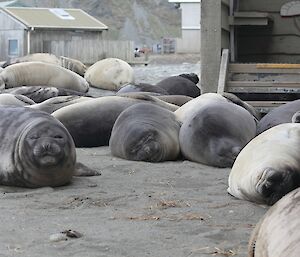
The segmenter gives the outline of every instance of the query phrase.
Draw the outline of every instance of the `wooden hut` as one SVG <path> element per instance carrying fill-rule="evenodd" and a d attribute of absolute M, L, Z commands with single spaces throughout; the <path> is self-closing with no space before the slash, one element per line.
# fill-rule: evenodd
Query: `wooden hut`
<path fill-rule="evenodd" d="M 255 106 L 266 111 L 273 107 L 290 100 L 298 99 L 300 95 L 300 1 L 274 0 L 202 0 L 201 19 L 201 60 L 202 64 L 200 72 L 203 92 L 231 92 L 247 100 Z"/>
<path fill-rule="evenodd" d="M 58 56 L 62 55 L 78 59 L 84 62 L 93 62 L 102 58 L 103 52 L 99 52 L 99 43 L 103 38 L 103 32 L 109 28 L 101 22 L 80 9 L 39 8 L 5 7 L 0 10 L 0 56 L 1 60 L 7 60 L 16 57 L 38 52 L 51 53 Z"/>

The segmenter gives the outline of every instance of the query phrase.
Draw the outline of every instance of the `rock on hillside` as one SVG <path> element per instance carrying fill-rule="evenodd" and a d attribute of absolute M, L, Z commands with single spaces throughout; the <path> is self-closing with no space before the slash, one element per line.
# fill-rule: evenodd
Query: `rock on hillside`
<path fill-rule="evenodd" d="M 111 39 L 116 39 L 133 40 L 137 46 L 147 45 L 150 46 L 161 41 L 161 37 L 180 37 L 181 17 L 180 10 L 176 9 L 173 4 L 168 2 L 168 0 L 90 0 L 88 1 L 76 0 L 20 0 L 18 2 L 24 5 L 38 7 L 76 8 L 80 8 L 97 18 L 109 27 L 108 37 Z"/>

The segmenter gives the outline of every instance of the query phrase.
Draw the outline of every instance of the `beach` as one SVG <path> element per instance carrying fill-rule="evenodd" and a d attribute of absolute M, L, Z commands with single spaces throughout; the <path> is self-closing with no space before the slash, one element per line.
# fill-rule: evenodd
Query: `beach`
<path fill-rule="evenodd" d="M 89 177 L 74 177 L 71 184 L 56 188 L 25 189 L 0 186 L 1 208 L 0 256 L 61 257 L 142 257 L 146 256 L 159 257 L 229 256 L 247 256 L 247 247 L 250 235 L 257 222 L 269 208 L 234 198 L 227 193 L 229 168 L 216 168 L 185 160 L 157 163 L 137 162 L 120 159 L 112 156 L 108 147 L 97 147 L 93 148 L 77 148 L 77 160 L 88 166 L 101 172 L 101 176 Z M 198 74 L 200 70 L 200 61 L 198 56 L 185 56 L 151 57 L 148 65 L 133 65 L 137 82 L 155 83 L 168 76 L 194 72 Z M 70 230 L 76 234 L 73 238 L 61 233 Z"/>

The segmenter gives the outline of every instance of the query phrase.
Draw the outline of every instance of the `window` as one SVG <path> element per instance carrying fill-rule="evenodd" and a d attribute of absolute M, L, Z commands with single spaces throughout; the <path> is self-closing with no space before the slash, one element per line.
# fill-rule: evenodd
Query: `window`
<path fill-rule="evenodd" d="M 17 56 L 18 54 L 18 40 L 16 39 L 11 39 L 13 40 L 9 40 L 9 55 L 12 56 Z"/>

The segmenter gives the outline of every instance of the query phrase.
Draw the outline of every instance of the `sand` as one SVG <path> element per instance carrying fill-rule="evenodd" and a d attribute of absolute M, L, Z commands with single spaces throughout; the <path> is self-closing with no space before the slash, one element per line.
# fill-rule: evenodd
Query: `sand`
<path fill-rule="evenodd" d="M 142 257 L 146 256 L 159 257 L 227 256 L 246 256 L 249 237 L 254 226 L 267 210 L 266 207 L 233 198 L 227 192 L 227 181 L 230 169 L 219 169 L 184 160 L 173 162 L 154 163 L 136 162 L 114 158 L 107 147 L 77 149 L 77 160 L 102 172 L 102 176 L 90 177 L 75 177 L 70 185 L 57 188 L 26 189 L 20 188 L 0 187 L 1 204 L 0 233 L 0 256 L 62 257 L 122 257 Z M 135 67 L 139 79 L 143 78 L 150 82 L 173 73 L 186 69 L 190 72 L 199 69 L 199 63 L 153 63 L 153 65 Z M 79 238 L 60 237 L 65 230 L 74 230 L 83 235 Z M 151 71 L 152 80 L 147 75 Z M 167 72 L 161 73 L 165 68 Z"/>

